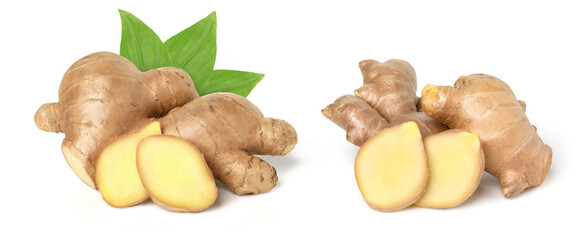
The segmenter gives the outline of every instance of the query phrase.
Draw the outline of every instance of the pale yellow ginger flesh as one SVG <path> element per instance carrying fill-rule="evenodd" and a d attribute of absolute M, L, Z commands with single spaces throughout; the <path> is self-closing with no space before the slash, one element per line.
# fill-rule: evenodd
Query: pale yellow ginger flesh
<path fill-rule="evenodd" d="M 129 207 L 139 204 L 148 199 L 147 193 L 143 186 L 139 177 L 136 165 L 136 157 L 137 147 L 140 141 L 145 138 L 152 135 L 161 134 L 161 129 L 158 121 L 149 124 L 143 129 L 137 132 L 126 134 L 122 136 L 110 144 L 106 146 L 97 159 L 95 170 L 96 170 L 96 184 L 104 200 L 110 205 L 114 207 Z"/>
<path fill-rule="evenodd" d="M 167 210 L 179 212 L 194 212 L 201 211 L 211 206 L 215 201 L 217 197 L 217 189 L 212 173 L 208 167 L 202 153 L 192 144 L 180 138 L 166 135 L 155 135 L 144 139 L 139 145 L 137 151 L 137 167 L 140 178 L 151 199 L 157 204 Z"/>
<path fill-rule="evenodd" d="M 359 190 L 370 207 L 378 211 L 387 212 L 399 210 L 411 205 L 421 197 L 425 190 L 428 179 L 428 168 L 426 154 L 418 126 L 415 122 L 410 121 L 381 131 L 365 142 L 360 148 L 355 161 L 355 175 Z"/>
<path fill-rule="evenodd" d="M 433 208 L 448 208 L 456 206 L 467 200 L 476 190 L 479 184 L 484 171 L 484 156 L 479 137 L 473 133 L 462 130 L 453 129 L 429 136 L 424 139 L 424 144 L 428 158 L 429 178 L 427 188 L 425 194 L 414 204 L 418 206 Z"/>

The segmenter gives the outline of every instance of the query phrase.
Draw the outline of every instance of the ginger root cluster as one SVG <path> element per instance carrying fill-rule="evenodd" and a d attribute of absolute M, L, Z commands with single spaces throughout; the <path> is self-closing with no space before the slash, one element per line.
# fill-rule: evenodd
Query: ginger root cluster
<path fill-rule="evenodd" d="M 481 178 L 482 169 L 499 178 L 504 197 L 515 197 L 525 189 L 538 186 L 544 181 L 551 165 L 552 151 L 548 145 L 544 144 L 525 114 L 526 102 L 519 101 L 506 83 L 493 76 L 482 74 L 475 74 L 459 78 L 453 87 L 439 87 L 428 84 L 423 90 L 421 100 L 416 95 L 416 74 L 411 65 L 405 61 L 393 59 L 382 63 L 372 60 L 361 61 L 359 66 L 363 75 L 363 86 L 354 91 L 355 95 L 342 96 L 322 110 L 323 115 L 346 131 L 347 140 L 361 148 L 355 162 L 355 172 L 359 189 L 371 207 L 383 211 L 397 210 L 415 203 L 420 206 L 445 208 L 459 205 L 474 192 Z M 387 182 L 401 183 L 397 178 L 417 168 L 425 170 L 421 165 L 415 165 L 397 173 L 397 169 L 391 169 L 384 166 L 405 166 L 406 161 L 422 161 L 405 154 L 416 150 L 427 156 L 430 175 L 429 182 L 412 182 L 410 186 L 393 187 L 363 183 L 371 181 L 376 183 Z M 402 125 L 409 122 L 413 123 L 420 140 L 424 137 L 425 149 L 416 149 L 418 145 L 400 147 L 398 141 L 412 141 L 409 135 L 415 131 L 399 130 L 385 131 L 391 127 Z M 390 189 L 410 189 L 411 193 L 423 193 L 427 187 L 427 194 L 419 201 L 417 194 L 398 202 L 389 201 L 382 205 L 374 204 L 372 200 L 382 195 L 388 200 L 407 193 Z M 376 173 L 366 172 L 362 169 L 377 169 Z M 399 149 L 390 153 L 389 148 Z M 442 189 L 452 190 L 444 193 Z M 445 198 L 453 195 L 453 199 Z"/>
<path fill-rule="evenodd" d="M 75 62 L 65 73 L 59 88 L 59 102 L 43 104 L 35 115 L 35 122 L 38 128 L 45 131 L 66 133 L 62 146 L 62 152 L 68 164 L 79 178 L 90 187 L 97 189 L 96 176 L 107 177 L 110 173 L 97 173 L 97 171 L 113 171 L 125 161 L 104 157 L 110 160 L 100 160 L 99 156 L 106 148 L 111 156 L 122 156 L 121 151 L 135 152 L 141 137 L 130 137 L 130 140 L 120 140 L 121 136 L 132 133 L 144 131 L 154 121 L 159 121 L 160 127 L 155 134 L 173 135 L 189 142 L 202 154 L 214 177 L 226 185 L 238 195 L 268 192 L 275 186 L 278 178 L 274 168 L 253 154 L 284 155 L 293 149 L 297 142 L 297 133 L 291 125 L 282 120 L 264 117 L 260 110 L 245 98 L 231 93 L 213 93 L 199 98 L 189 75 L 183 70 L 172 67 L 165 67 L 142 72 L 126 58 L 110 52 L 97 52 L 89 55 Z M 113 177 L 126 178 L 135 173 L 129 170 L 125 173 L 112 173 Z M 116 188 L 121 186 L 102 178 L 106 186 Z M 141 202 L 144 195 L 135 196 L 135 202 Z M 131 165 L 136 161 L 131 157 Z"/>

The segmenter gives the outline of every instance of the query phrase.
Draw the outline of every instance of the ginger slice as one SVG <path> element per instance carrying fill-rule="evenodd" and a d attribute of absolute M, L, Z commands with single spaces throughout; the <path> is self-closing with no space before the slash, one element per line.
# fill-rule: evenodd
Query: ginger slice
<path fill-rule="evenodd" d="M 425 194 L 414 204 L 418 206 L 433 208 L 448 208 L 456 206 L 464 202 L 474 193 L 478 186 L 484 171 L 484 155 L 479 137 L 475 134 L 462 130 L 453 129 L 429 136 L 424 139 L 424 145 L 427 153 L 429 172 L 430 176 Z"/>
<path fill-rule="evenodd" d="M 381 131 L 365 142 L 360 148 L 355 161 L 355 176 L 359 189 L 368 205 L 377 211 L 388 212 L 399 210 L 416 202 L 423 195 L 428 179 L 428 170 L 426 153 L 418 126 L 415 122 L 411 121 Z"/>
<path fill-rule="evenodd" d="M 211 171 L 208 167 L 203 155 L 195 146 L 183 139 L 177 137 L 166 135 L 156 135 L 144 139 L 139 145 L 137 151 L 137 166 L 140 178 L 151 199 L 157 204 L 163 208 L 171 211 L 182 212 L 195 212 L 203 210 L 211 206 L 215 201 L 217 197 L 217 188 Z"/>
<path fill-rule="evenodd" d="M 96 184 L 104 200 L 110 205 L 114 207 L 129 207 L 139 204 L 148 199 L 147 193 L 142 184 L 137 171 L 136 162 L 136 158 L 137 146 L 141 140 L 151 135 L 161 134 L 161 129 L 158 121 L 154 121 L 138 132 L 130 133 L 122 136 L 106 146 L 97 159 L 96 166 Z"/>

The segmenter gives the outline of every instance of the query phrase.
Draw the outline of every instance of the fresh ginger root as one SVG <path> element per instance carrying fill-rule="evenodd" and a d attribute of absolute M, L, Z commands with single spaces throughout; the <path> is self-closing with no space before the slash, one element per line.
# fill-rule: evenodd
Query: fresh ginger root
<path fill-rule="evenodd" d="M 116 54 L 107 52 L 98 52 L 87 56 L 75 62 L 64 75 L 59 90 L 59 102 L 45 104 L 41 106 L 35 115 L 35 122 L 38 128 L 45 131 L 66 133 L 62 145 L 62 151 L 67 162 L 79 178 L 90 187 L 96 188 L 94 164 L 98 154 L 104 146 L 123 134 L 143 128 L 149 122 L 149 118 L 161 117 L 175 107 L 183 105 L 198 96 L 194 89 L 193 82 L 187 73 L 178 68 L 166 67 L 142 72 L 138 70 L 134 64 L 125 58 Z"/>
<path fill-rule="evenodd" d="M 42 105 L 35 115 L 35 122 L 38 128 L 47 131 L 65 133 L 62 150 L 67 162 L 74 171 L 88 186 L 95 188 L 95 162 L 102 149 L 121 135 L 141 129 L 155 119 L 160 118 L 162 133 L 182 137 L 198 147 L 203 153 L 215 177 L 239 195 L 267 192 L 275 186 L 277 179 L 276 170 L 266 162 L 251 154 L 283 155 L 291 151 L 297 142 L 297 135 L 293 127 L 283 120 L 264 117 L 256 106 L 239 95 L 227 93 L 213 93 L 199 98 L 189 75 L 181 69 L 168 67 L 141 72 L 130 61 L 114 53 L 100 52 L 85 57 L 74 63 L 64 75 L 59 92 L 59 102 Z"/>
<path fill-rule="evenodd" d="M 136 158 L 137 148 L 141 140 L 149 136 L 154 135 L 161 134 L 159 122 L 154 121 L 138 132 L 129 133 L 121 136 L 104 148 L 99 155 L 96 162 L 96 184 L 104 200 L 110 205 L 114 207 L 129 207 L 139 204 L 148 199 L 148 195 L 140 180 L 136 165 Z"/>
<path fill-rule="evenodd" d="M 424 193 L 427 185 L 429 173 L 426 152 L 418 126 L 415 122 L 411 121 L 380 131 L 362 145 L 356 157 L 355 164 L 355 177 L 361 193 L 370 207 L 378 211 L 389 212 L 399 210 L 409 206 L 418 200 Z"/>
<path fill-rule="evenodd" d="M 485 171 L 499 178 L 503 193 L 507 197 L 515 197 L 526 188 L 538 186 L 543 182 L 550 168 L 552 157 L 552 151 L 550 147 L 542 142 L 536 131 L 535 127 L 531 125 L 525 113 L 525 103 L 519 102 L 513 92 L 507 84 L 493 76 L 481 74 L 475 74 L 459 78 L 453 87 L 428 85 L 423 89 L 421 102 L 425 112 L 432 117 L 452 128 L 463 129 L 475 133 L 480 137 L 485 156 Z"/>
<path fill-rule="evenodd" d="M 297 134 L 293 127 L 283 120 L 271 118 L 265 118 L 259 109 L 245 98 L 234 93 L 213 93 L 196 99 L 181 107 L 174 109 L 167 115 L 160 119 L 163 134 L 178 136 L 194 144 L 204 155 L 209 166 L 215 177 L 239 195 L 260 193 L 269 191 L 276 185 L 277 177 L 275 169 L 266 162 L 252 154 L 273 155 L 284 155 L 293 149 L 297 142 Z"/>
<path fill-rule="evenodd" d="M 456 206 L 462 203 L 470 197 L 478 187 L 484 171 L 484 153 L 478 136 L 472 133 L 462 130 L 452 129 L 423 138 L 428 162 L 429 174 L 429 178 L 425 194 L 414 204 L 418 206 L 433 208 L 448 208 Z"/>
<path fill-rule="evenodd" d="M 141 141 L 137 149 L 136 167 L 143 185 L 151 199 L 157 204 L 163 208 L 171 211 L 182 212 L 194 212 L 201 211 L 211 206 L 216 200 L 218 191 L 212 173 L 208 167 L 202 153 L 194 146 L 190 143 L 178 137 L 163 135 L 156 135 L 145 138 Z"/>
<path fill-rule="evenodd" d="M 323 115 L 347 131 L 347 140 L 359 147 L 373 135 L 385 128 L 410 121 L 416 122 L 424 137 L 448 129 L 444 125 L 423 113 L 417 111 L 418 99 L 416 95 L 417 87 L 415 70 L 410 64 L 402 60 L 393 59 L 382 63 L 372 60 L 365 60 L 360 62 L 359 66 L 364 77 L 363 86 L 355 91 L 356 96 L 344 95 L 322 110 Z"/>

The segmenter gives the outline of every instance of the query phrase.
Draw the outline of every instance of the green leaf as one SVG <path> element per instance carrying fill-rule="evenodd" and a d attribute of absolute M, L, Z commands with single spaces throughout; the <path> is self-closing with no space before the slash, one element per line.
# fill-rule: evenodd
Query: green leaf
<path fill-rule="evenodd" d="M 174 66 L 185 70 L 191 77 L 198 92 L 201 91 L 202 86 L 207 86 L 212 76 L 212 72 L 214 67 L 216 56 L 216 30 L 217 26 L 216 13 L 212 12 L 210 15 L 165 41 L 164 45 L 173 60 Z"/>
<path fill-rule="evenodd" d="M 249 72 L 229 70 L 214 70 L 209 84 L 202 86 L 203 87 L 197 91 L 202 96 L 216 92 L 231 92 L 242 96 L 247 97 L 254 87 L 261 81 L 264 76 L 264 74 Z"/>
<path fill-rule="evenodd" d="M 120 54 L 133 62 L 142 71 L 165 66 L 173 66 L 185 70 L 192 78 L 197 91 L 201 96 L 215 92 L 231 92 L 246 97 L 264 76 L 263 74 L 249 72 L 228 70 L 213 70 L 215 64 L 217 47 L 216 42 L 216 32 L 217 24 L 216 13 L 213 12 L 203 19 L 172 37 L 163 43 L 153 30 L 133 15 L 123 10 L 119 10 L 122 23 L 122 34 Z"/>
<path fill-rule="evenodd" d="M 135 64 L 139 70 L 144 71 L 156 68 L 168 66 L 172 66 L 172 60 L 169 54 L 164 47 L 160 38 L 156 35 L 154 31 L 143 22 L 132 14 L 123 10 L 119 9 L 122 25 L 122 32 L 120 48 L 120 55 L 125 57 Z"/>

